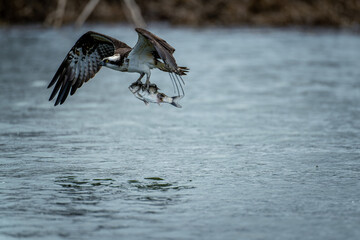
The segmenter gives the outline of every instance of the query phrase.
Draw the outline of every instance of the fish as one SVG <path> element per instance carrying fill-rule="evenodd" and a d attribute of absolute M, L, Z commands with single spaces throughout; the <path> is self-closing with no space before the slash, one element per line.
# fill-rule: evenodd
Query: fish
<path fill-rule="evenodd" d="M 135 82 L 129 86 L 129 90 L 133 93 L 135 97 L 141 100 L 147 105 L 150 103 L 158 103 L 160 106 L 160 103 L 168 103 L 178 108 L 182 108 L 182 106 L 177 102 L 184 96 L 176 96 L 170 97 L 165 94 L 158 91 L 159 89 L 156 84 L 150 84 L 148 89 L 146 89 L 146 85 L 139 81 Z"/>

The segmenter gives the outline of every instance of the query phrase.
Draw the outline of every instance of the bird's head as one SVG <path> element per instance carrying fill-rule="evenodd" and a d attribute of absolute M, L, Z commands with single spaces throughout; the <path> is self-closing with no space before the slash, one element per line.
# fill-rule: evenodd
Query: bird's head
<path fill-rule="evenodd" d="M 100 63 L 101 66 L 105 66 L 110 68 L 117 69 L 120 67 L 120 56 L 121 55 L 117 54 L 116 55 L 104 58 Z"/>

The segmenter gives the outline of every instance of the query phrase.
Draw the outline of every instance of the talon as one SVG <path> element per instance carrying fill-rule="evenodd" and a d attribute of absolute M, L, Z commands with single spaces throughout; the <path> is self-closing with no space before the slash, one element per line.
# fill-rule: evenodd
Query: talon
<path fill-rule="evenodd" d="M 146 81 L 145 86 L 146 90 L 148 90 L 150 86 L 150 81 Z"/>
<path fill-rule="evenodd" d="M 143 72 L 137 80 L 136 83 L 138 84 L 142 84 L 141 80 L 145 74 Z"/>

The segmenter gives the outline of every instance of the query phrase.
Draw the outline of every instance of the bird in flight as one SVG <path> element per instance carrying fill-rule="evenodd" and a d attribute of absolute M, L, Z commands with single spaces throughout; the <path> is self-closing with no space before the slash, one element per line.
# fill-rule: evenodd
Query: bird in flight
<path fill-rule="evenodd" d="M 81 36 L 68 53 L 58 69 L 48 87 L 49 88 L 55 84 L 54 88 L 49 99 L 50 102 L 57 94 L 57 97 L 54 105 L 63 104 L 69 94 L 73 95 L 77 89 L 81 87 L 83 83 L 94 77 L 97 72 L 104 66 L 122 72 L 136 72 L 141 75 L 135 82 L 141 83 L 141 79 L 146 75 L 145 89 L 149 89 L 150 83 L 151 69 L 156 68 L 169 73 L 174 89 L 179 96 L 184 94 L 183 86 L 184 82 L 181 76 L 186 74 L 189 69 L 186 67 L 179 67 L 173 55 L 175 49 L 164 40 L 152 33 L 144 29 L 136 28 L 135 30 L 138 34 L 138 40 L 134 48 L 129 47 L 128 45 L 116 39 L 96 32 L 90 31 Z"/>

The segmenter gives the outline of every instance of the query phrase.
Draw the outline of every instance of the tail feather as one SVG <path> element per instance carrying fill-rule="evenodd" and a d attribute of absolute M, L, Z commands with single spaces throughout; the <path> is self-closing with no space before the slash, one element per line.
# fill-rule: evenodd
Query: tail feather
<path fill-rule="evenodd" d="M 177 72 L 178 75 L 187 75 L 187 72 L 189 72 L 189 68 L 185 67 L 178 67 Z"/>
<path fill-rule="evenodd" d="M 189 68 L 185 67 L 179 67 L 175 70 L 172 70 L 167 67 L 166 66 L 163 62 L 158 61 L 156 64 L 156 67 L 161 70 L 167 72 L 174 72 L 179 75 L 186 75 L 188 71 L 189 73 Z"/>

